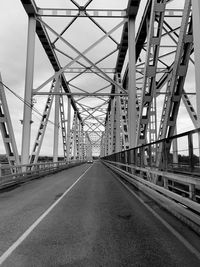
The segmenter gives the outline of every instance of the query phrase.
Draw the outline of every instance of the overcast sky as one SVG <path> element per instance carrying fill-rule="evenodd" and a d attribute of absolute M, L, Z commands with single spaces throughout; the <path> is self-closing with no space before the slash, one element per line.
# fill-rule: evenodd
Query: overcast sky
<path fill-rule="evenodd" d="M 11 0 L 7 1 L 1 1 L 1 10 L 0 23 L 1 27 L 0 34 L 0 70 L 2 77 L 4 83 L 23 98 L 24 94 L 25 66 L 26 56 L 27 29 L 28 21 L 27 15 L 23 8 L 22 3 L 18 0 Z M 81 19 L 80 22 L 73 25 L 67 36 L 72 43 L 82 51 L 90 45 L 92 40 L 97 40 L 102 34 L 99 30 L 93 29 L 91 23 L 86 25 Z M 15 135 L 19 152 L 21 153 L 22 126 L 20 122 L 23 117 L 23 105 L 19 100 L 6 90 L 7 99 L 9 107 Z M 34 88 L 38 86 L 53 74 L 51 66 L 37 38 L 36 39 L 36 49 L 34 83 Z M 94 0 L 90 7 L 91 8 L 125 8 L 128 0 Z M 36 3 L 41 7 L 65 7 L 74 8 L 74 5 L 68 0 L 37 0 Z M 53 125 L 49 124 L 42 147 L 41 154 L 52 154 L 53 137 Z M 181 113 L 184 116 L 179 116 L 179 131 L 181 132 L 194 129 L 184 108 L 181 108 Z M 105 42 L 99 49 L 88 55 L 91 59 L 96 60 L 102 51 L 102 55 L 105 49 L 109 47 L 112 51 L 112 45 Z M 40 120 L 39 116 L 33 113 L 32 139 L 32 144 L 35 139 Z M 63 19 L 56 21 L 53 19 L 52 21 L 48 21 L 52 27 L 56 27 L 58 31 L 62 30 L 69 20 Z M 194 91 L 194 71 L 192 67 L 190 70 L 190 79 L 187 79 L 186 83 L 188 90 Z M 94 84 L 91 79 L 89 83 L 84 81 L 86 80 L 82 78 L 76 81 L 75 85 L 81 86 L 85 89 L 93 86 Z M 43 110 L 45 98 L 38 97 L 36 101 L 35 107 L 42 112 Z M 107 30 L 111 29 L 118 22 L 114 20 L 102 24 Z M 5 152 L 2 140 L 0 135 L 0 153 L 5 153 Z M 113 35 L 119 42 L 120 38 L 119 31 Z M 104 82 L 97 84 L 97 89 L 102 87 Z M 88 1 L 76 1 L 82 5 Z M 62 155 L 62 147 L 60 144 L 59 154 Z M 146 0 L 141 0 L 143 7 L 145 6 Z M 114 60 L 110 60 L 111 67 Z M 82 30 L 77 34 L 78 29 Z M 52 114 L 50 119 L 53 119 Z M 176 0 L 175 2 L 181 2 Z"/>

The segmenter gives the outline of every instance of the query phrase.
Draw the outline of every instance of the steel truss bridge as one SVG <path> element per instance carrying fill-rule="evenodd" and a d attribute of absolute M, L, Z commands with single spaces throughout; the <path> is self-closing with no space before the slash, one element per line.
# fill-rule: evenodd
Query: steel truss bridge
<path fill-rule="evenodd" d="M 22 123 L 22 147 L 19 153 L 18 140 L 13 129 L 13 120 L 6 94 L 8 90 L 20 99 L 16 91 L 0 75 L 0 127 L 7 163 L 0 165 L 0 187 L 5 188 L 42 176 L 72 167 L 77 168 L 98 157 L 100 161 L 93 164 L 94 167 L 101 162 L 123 179 L 125 187 L 134 186 L 174 215 L 200 235 L 200 83 L 200 4 L 199 0 L 145 0 L 101 1 L 92 0 L 82 1 L 76 0 L 60 1 L 50 1 L 49 5 L 39 0 L 20 0 L 28 19 L 25 84 L 23 101 L 24 107 Z M 51 69 L 50 74 L 45 79 L 42 75 L 36 80 L 35 73 L 35 58 L 40 56 L 41 51 L 36 48 L 39 43 Z M 51 136 L 52 144 L 52 154 L 45 155 L 53 158 L 47 162 L 41 161 L 41 150 L 49 127 L 53 127 Z M 41 117 L 37 125 L 32 121 L 34 112 Z M 200 259 L 200 254 L 195 248 L 192 252 Z M 31 136 L 32 131 L 36 133 L 33 140 Z"/>

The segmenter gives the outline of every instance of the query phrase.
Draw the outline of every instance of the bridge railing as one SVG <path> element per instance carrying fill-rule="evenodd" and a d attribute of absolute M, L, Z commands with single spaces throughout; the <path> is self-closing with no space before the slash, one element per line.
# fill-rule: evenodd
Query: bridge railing
<path fill-rule="evenodd" d="M 200 233 L 200 176 L 199 153 L 199 144 L 198 137 L 200 133 L 200 129 L 177 135 L 171 138 L 165 139 L 158 142 L 152 143 L 110 155 L 102 158 L 103 162 L 110 168 L 130 183 L 141 190 L 178 217 L 181 218 Z M 162 151 L 159 156 L 156 150 L 162 148 Z M 160 163 L 158 166 L 158 159 L 160 157 Z"/>
<path fill-rule="evenodd" d="M 69 162 L 64 161 L 52 162 L 43 162 L 35 164 L 21 165 L 11 166 L 8 164 L 1 164 L 0 167 L 0 188 L 6 186 L 14 184 L 25 181 L 28 179 L 33 179 L 37 177 L 41 177 L 45 175 L 50 174 L 69 168 L 73 166 L 79 165 L 85 162 L 86 161 L 80 160 L 73 160 Z"/>
<path fill-rule="evenodd" d="M 126 164 L 132 164 L 139 167 L 143 167 L 156 168 L 163 171 L 170 171 L 182 173 L 191 173 L 195 174 L 200 175 L 200 148 L 199 144 L 200 128 L 195 130 L 180 134 L 172 137 L 148 144 L 147 144 L 131 149 L 117 153 L 103 157 L 103 159 L 116 162 L 120 162 Z M 162 150 L 159 149 L 162 145 Z"/>

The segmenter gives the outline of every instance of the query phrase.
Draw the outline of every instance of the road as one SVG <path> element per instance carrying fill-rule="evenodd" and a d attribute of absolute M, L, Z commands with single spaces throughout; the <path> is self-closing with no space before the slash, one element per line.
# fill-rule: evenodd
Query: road
<path fill-rule="evenodd" d="M 25 183 L 15 188 L 0 193 L 0 262 L 3 267 L 35 267 L 72 266 L 77 267 L 81 266 L 92 267 L 145 266 L 150 267 L 177 266 L 200 267 L 200 262 L 194 254 L 170 231 L 132 194 L 128 191 L 102 163 L 96 161 L 93 165 L 87 164 L 72 168 L 53 175 Z"/>

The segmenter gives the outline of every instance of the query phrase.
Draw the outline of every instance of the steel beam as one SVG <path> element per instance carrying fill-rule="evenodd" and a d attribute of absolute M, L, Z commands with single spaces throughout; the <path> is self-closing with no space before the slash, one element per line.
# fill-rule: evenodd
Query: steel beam
<path fill-rule="evenodd" d="M 164 19 L 166 0 L 161 1 L 157 0 L 152 0 L 152 7 L 148 30 L 149 30 L 147 50 L 146 57 L 145 65 L 144 80 L 142 90 L 142 96 L 137 131 L 137 145 L 144 144 L 147 139 L 147 133 L 150 117 L 150 113 L 152 105 L 153 96 L 155 95 L 156 85 L 156 72 L 158 61 L 160 45 L 162 33 L 162 28 Z"/>
<path fill-rule="evenodd" d="M 121 134 L 120 121 L 120 96 L 117 96 L 116 99 L 116 140 L 115 151 L 116 153 L 121 151 L 120 132 Z M 119 90 L 116 86 L 116 92 L 120 91 Z"/>
<path fill-rule="evenodd" d="M 54 137 L 53 154 L 53 162 L 57 162 L 58 160 L 58 151 L 59 135 L 59 113 L 60 109 L 59 104 L 59 95 L 56 95 L 55 98 L 55 102 L 54 125 Z M 56 82 L 55 89 L 56 92 L 59 92 L 60 88 L 60 80 L 59 76 Z"/>
<path fill-rule="evenodd" d="M 30 164 L 36 164 L 38 160 L 38 159 L 42 144 L 46 129 L 48 121 L 49 121 L 49 117 L 53 101 L 54 95 L 48 95 L 47 99 L 43 113 L 41 121 L 39 127 L 37 135 L 36 134 L 36 139 L 34 143 L 32 152 L 29 160 Z M 51 93 L 54 89 L 56 84 L 56 80 L 53 80 L 50 90 Z"/>
<path fill-rule="evenodd" d="M 198 0 L 192 0 L 192 7 L 193 23 L 193 27 L 194 45 L 194 49 L 195 67 L 195 72 L 196 90 L 196 96 L 197 116 L 197 123 L 199 128 L 200 126 L 200 36 L 199 32 L 200 22 L 200 1 Z"/>
<path fill-rule="evenodd" d="M 20 161 L 17 147 L 14 133 L 11 120 L 8 106 L 4 89 L 4 86 L 2 81 L 1 74 L 0 75 L 0 129 L 2 136 L 6 153 L 7 158 L 10 166 L 19 165 Z"/>
<path fill-rule="evenodd" d="M 67 162 L 69 162 L 70 158 L 70 135 L 71 119 L 71 99 L 69 96 L 68 101 L 68 105 L 67 120 Z"/>
<path fill-rule="evenodd" d="M 90 93 L 88 92 L 84 93 L 80 92 L 74 93 L 56 92 L 53 92 L 49 93 L 52 95 L 62 95 L 73 96 L 77 96 L 94 97 L 99 97 L 97 96 L 105 97 L 122 96 L 129 96 L 125 93 Z M 49 94 L 48 92 L 36 92 L 38 93 L 33 93 L 33 95 L 49 95 Z"/>
<path fill-rule="evenodd" d="M 30 141 L 31 135 L 31 128 L 32 106 L 32 90 L 33 86 L 34 66 L 35 44 L 35 38 L 36 22 L 35 17 L 31 16 L 29 17 L 28 32 L 27 48 L 26 69 L 25 88 L 24 99 L 25 103 L 24 105 L 23 124 L 22 141 L 21 162 L 23 165 L 29 163 Z"/>
<path fill-rule="evenodd" d="M 128 20 L 128 43 L 129 59 L 129 63 L 128 84 L 128 122 L 129 142 L 129 148 L 131 148 L 135 147 L 136 143 L 136 116 L 137 118 L 136 109 L 136 68 L 135 64 L 136 60 L 135 47 L 135 18 L 131 16 L 130 16 Z"/>
<path fill-rule="evenodd" d="M 118 9 L 80 9 L 82 8 L 78 6 L 78 9 L 72 9 L 52 8 L 39 8 L 37 14 L 38 16 L 45 17 L 78 17 L 85 18 L 89 17 L 100 18 L 125 18 L 127 17 L 127 13 L 126 10 Z"/>

